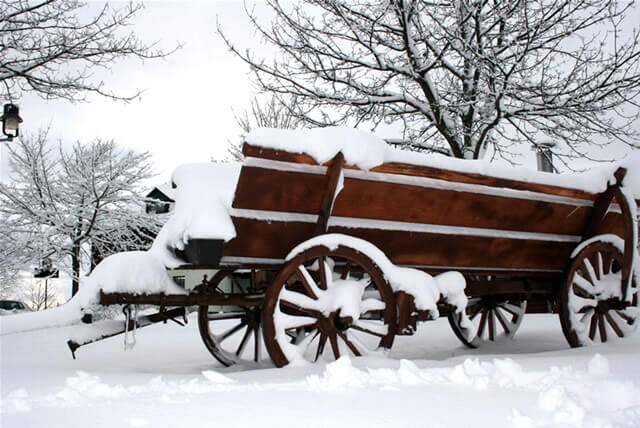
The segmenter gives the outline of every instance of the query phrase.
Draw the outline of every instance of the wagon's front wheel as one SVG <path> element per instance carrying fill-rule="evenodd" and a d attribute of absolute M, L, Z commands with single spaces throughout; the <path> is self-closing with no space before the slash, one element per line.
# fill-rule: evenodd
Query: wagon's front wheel
<path fill-rule="evenodd" d="M 241 306 L 224 306 L 202 305 L 198 307 L 198 324 L 201 337 L 207 349 L 219 362 L 226 366 L 230 366 L 239 363 L 258 363 L 267 355 L 264 348 L 261 324 L 262 314 L 262 307 L 255 297 L 259 297 L 263 285 L 257 279 L 256 271 L 246 270 L 220 270 L 206 285 L 206 293 L 227 296 L 245 297 L 253 301 L 251 305 Z"/>
<path fill-rule="evenodd" d="M 390 348 L 396 332 L 396 311 L 394 294 L 377 265 L 365 255 L 343 245 L 331 250 L 323 246 L 315 246 L 301 253 L 285 265 L 266 293 L 263 314 L 265 344 L 274 363 L 280 367 L 299 360 L 316 361 L 321 358 L 337 359 L 342 355 L 359 356 L 378 348 Z"/>
<path fill-rule="evenodd" d="M 616 336 L 622 338 L 634 331 L 637 326 L 638 316 L 638 291 L 635 279 L 630 283 L 626 295 L 623 295 L 621 282 L 623 255 L 617 247 L 608 242 L 596 241 L 580 251 L 572 261 L 566 281 L 561 289 L 559 314 L 563 332 L 569 344 L 574 348 L 597 342 L 605 342 L 610 338 Z"/>

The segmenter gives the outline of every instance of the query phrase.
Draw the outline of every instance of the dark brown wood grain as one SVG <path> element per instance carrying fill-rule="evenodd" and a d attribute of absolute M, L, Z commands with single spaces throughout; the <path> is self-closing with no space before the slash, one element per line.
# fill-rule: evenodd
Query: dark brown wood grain
<path fill-rule="evenodd" d="M 582 191 L 563 187 L 487 176 L 479 174 L 453 171 L 432 167 L 398 163 L 386 163 L 371 169 L 372 172 L 377 172 L 440 179 L 453 182 L 488 185 L 492 187 L 531 191 L 554 195 L 583 199 L 595 200 L 597 195 Z M 319 164 L 311 157 L 304 154 L 296 154 L 253 146 L 245 143 L 243 147 L 243 153 L 248 157 L 256 157 L 266 159 L 315 165 Z M 356 167 L 347 165 L 345 168 L 357 169 Z M 331 165 L 330 161 L 323 165 Z M 561 176 L 557 180 L 561 183 Z"/>
<path fill-rule="evenodd" d="M 571 243 L 513 239 L 472 237 L 464 236 L 379 230 L 373 229 L 330 227 L 328 233 L 341 233 L 365 239 L 380 248 L 393 263 L 401 265 L 483 268 L 491 268 L 525 270 L 530 269 L 563 270 L 575 245 Z M 303 242 L 313 236 L 315 225 L 311 223 L 263 221 L 233 218 L 238 237 L 224 245 L 223 256 L 232 257 L 268 258 L 282 259 L 298 244 Z"/>
<path fill-rule="evenodd" d="M 315 224 L 311 223 L 271 221 L 263 221 L 241 218 L 232 218 L 237 234 L 236 238 L 224 244 L 222 253 L 223 257 L 250 257 L 282 259 L 297 245 L 314 236 Z"/>
<path fill-rule="evenodd" d="M 299 213 L 318 214 L 321 208 L 323 197 L 329 181 L 328 176 L 273 170 L 247 166 L 243 166 L 236 189 L 233 208 L 267 210 Z"/>
<path fill-rule="evenodd" d="M 322 201 L 318 219 L 316 226 L 315 234 L 318 235 L 326 233 L 329 219 L 331 215 L 342 169 L 344 164 L 344 155 L 340 152 L 334 158 L 331 167 L 329 167 L 327 172 L 328 180 Z"/>
<path fill-rule="evenodd" d="M 346 178 L 344 187 L 336 199 L 332 214 L 334 216 L 429 224 L 574 235 L 581 235 L 591 211 L 591 207 L 578 207 L 562 204 L 486 195 L 374 181 Z M 329 184 L 327 176 L 297 172 L 288 172 L 252 167 L 244 167 L 238 185 L 234 202 L 234 208 L 316 214 L 321 211 L 323 197 Z"/>

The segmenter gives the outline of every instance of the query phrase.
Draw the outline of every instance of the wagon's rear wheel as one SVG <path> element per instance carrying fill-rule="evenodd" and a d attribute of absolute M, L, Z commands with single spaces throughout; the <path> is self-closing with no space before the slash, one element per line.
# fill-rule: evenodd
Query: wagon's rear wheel
<path fill-rule="evenodd" d="M 484 341 L 494 341 L 504 337 L 512 337 L 518 329 L 526 311 L 526 300 L 522 300 L 497 296 L 469 297 L 466 312 L 472 325 L 461 326 L 461 314 L 452 312 L 448 314 L 448 320 L 455 334 L 462 343 L 470 348 L 477 348 Z"/>
<path fill-rule="evenodd" d="M 343 246 L 330 250 L 323 246 L 317 246 L 304 251 L 285 265 L 269 289 L 265 297 L 263 320 L 265 343 L 271 357 L 278 367 L 300 359 L 315 361 L 321 358 L 337 359 L 340 355 L 352 355 L 359 356 L 379 347 L 390 348 L 396 332 L 396 317 L 395 298 L 379 267 L 363 254 Z"/>
<path fill-rule="evenodd" d="M 623 255 L 617 247 L 610 243 L 597 241 L 582 249 L 572 261 L 566 281 L 561 290 L 559 314 L 563 332 L 569 344 L 573 347 L 578 347 L 596 342 L 605 342 L 612 337 L 625 337 L 637 328 L 638 312 L 638 291 L 636 281 L 632 281 L 625 296 L 622 295 L 621 277 Z"/>
<path fill-rule="evenodd" d="M 207 349 L 219 362 L 226 366 L 230 366 L 239 363 L 256 363 L 268 356 L 264 347 L 261 324 L 262 314 L 262 306 L 254 304 L 250 306 L 223 306 L 203 305 L 198 307 L 198 324 L 201 337 Z M 242 296 L 253 296 L 264 291 L 265 284 L 260 282 L 257 278 L 257 272 L 248 270 L 220 270 L 206 285 L 206 293 L 212 294 Z"/>

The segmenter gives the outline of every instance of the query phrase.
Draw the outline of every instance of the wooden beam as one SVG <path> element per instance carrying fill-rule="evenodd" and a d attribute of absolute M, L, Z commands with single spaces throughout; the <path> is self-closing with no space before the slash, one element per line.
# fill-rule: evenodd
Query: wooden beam
<path fill-rule="evenodd" d="M 332 163 L 327 172 L 329 178 L 327 188 L 323 198 L 318 220 L 315 231 L 315 235 L 320 235 L 326 233 L 328 228 L 328 223 L 334 203 L 341 173 L 344 165 L 344 155 L 340 151 L 334 158 Z"/>
<path fill-rule="evenodd" d="M 596 235 L 598 227 L 605 217 L 608 209 L 615 195 L 616 191 L 619 187 L 626 174 L 626 169 L 621 167 L 617 169 L 614 175 L 616 179 L 616 183 L 608 186 L 606 190 L 601 194 L 599 195 L 594 204 L 590 218 L 582 235 L 582 239 L 586 240 Z"/>

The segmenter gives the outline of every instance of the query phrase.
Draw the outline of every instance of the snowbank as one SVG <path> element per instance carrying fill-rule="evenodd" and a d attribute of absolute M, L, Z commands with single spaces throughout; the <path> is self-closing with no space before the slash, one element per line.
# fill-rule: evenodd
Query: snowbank
<path fill-rule="evenodd" d="M 624 183 L 632 189 L 636 199 L 640 199 L 640 171 L 635 171 L 640 163 L 640 154 L 634 154 L 619 162 L 593 168 L 587 173 L 575 173 L 551 174 L 523 168 L 515 168 L 490 162 L 486 160 L 467 160 L 453 158 L 438 154 L 425 154 L 402 150 L 392 147 L 376 136 L 353 128 L 339 127 L 323 128 L 292 130 L 262 128 L 251 131 L 244 141 L 250 144 L 262 147 L 309 155 L 319 163 L 323 163 L 331 159 L 340 151 L 344 154 L 346 163 L 367 170 L 387 162 L 397 162 L 438 168 L 465 173 L 474 173 L 493 177 L 558 186 L 582 190 L 592 193 L 600 193 L 606 189 L 607 183 L 615 181 L 613 174 L 619 166 L 627 167 L 628 173 Z"/>
<path fill-rule="evenodd" d="M 185 263 L 174 255 L 173 249 L 182 250 L 191 238 L 230 240 L 237 235 L 229 213 L 233 199 L 241 167 L 241 163 L 209 163 L 189 164 L 178 167 L 173 174 L 172 181 L 176 184 L 175 195 L 175 208 L 170 219 L 164 226 L 155 240 L 150 252 L 168 267 L 175 267 Z"/>

